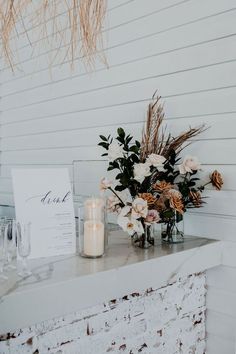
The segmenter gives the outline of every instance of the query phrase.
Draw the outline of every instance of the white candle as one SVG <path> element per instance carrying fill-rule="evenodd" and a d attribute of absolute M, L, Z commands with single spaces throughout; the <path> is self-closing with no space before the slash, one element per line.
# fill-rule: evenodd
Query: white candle
<path fill-rule="evenodd" d="M 103 221 L 103 217 L 102 219 L 103 213 L 103 200 L 98 198 L 92 198 L 85 201 L 85 220 L 92 220 Z"/>
<path fill-rule="evenodd" d="M 91 221 L 85 221 L 84 226 L 84 254 L 91 257 L 95 257 L 102 256 L 104 252 L 104 225 L 102 222 L 98 221 L 93 221 L 89 220 Z"/>

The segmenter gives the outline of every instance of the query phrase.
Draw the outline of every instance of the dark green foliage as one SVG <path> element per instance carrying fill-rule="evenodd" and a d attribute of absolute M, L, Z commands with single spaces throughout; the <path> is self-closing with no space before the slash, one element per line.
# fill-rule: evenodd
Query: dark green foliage
<path fill-rule="evenodd" d="M 117 129 L 117 135 L 115 138 L 124 151 L 124 155 L 122 158 L 118 158 L 114 161 L 110 161 L 107 170 L 109 171 L 117 169 L 118 171 L 116 178 L 118 183 L 114 190 L 118 191 L 122 191 L 126 189 L 129 189 L 131 196 L 134 197 L 138 195 L 138 193 L 144 193 L 148 192 L 153 194 L 157 199 L 160 197 L 160 193 L 155 192 L 152 187 L 157 181 L 166 181 L 177 187 L 182 195 L 182 197 L 185 209 L 190 207 L 194 207 L 189 197 L 190 191 L 198 191 L 202 192 L 204 190 L 204 186 L 196 186 L 196 184 L 200 179 L 196 177 L 197 171 L 181 175 L 177 166 L 180 162 L 179 153 L 177 154 L 175 150 L 170 151 L 168 158 L 164 164 L 164 170 L 159 172 L 157 168 L 151 166 L 151 175 L 145 178 L 143 182 L 140 183 L 134 179 L 134 165 L 140 163 L 140 152 L 141 146 L 140 142 L 136 140 L 134 141 L 132 135 L 127 135 L 122 127 Z M 98 145 L 102 147 L 107 151 L 113 140 L 110 135 L 107 137 L 100 135 L 101 142 Z M 173 209 L 170 208 L 169 201 L 166 199 L 166 210 L 163 210 L 161 214 L 163 219 L 167 219 L 173 216 Z M 108 152 L 102 154 L 102 156 L 108 156 Z M 178 218 L 182 217 L 180 213 Z"/>

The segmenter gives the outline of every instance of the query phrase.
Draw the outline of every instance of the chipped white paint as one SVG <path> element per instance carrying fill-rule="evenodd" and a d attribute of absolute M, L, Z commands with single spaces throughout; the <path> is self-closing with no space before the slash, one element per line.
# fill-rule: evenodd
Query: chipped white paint
<path fill-rule="evenodd" d="M 114 299 L 107 303 L 94 306 L 81 311 L 70 314 L 10 333 L 0 336 L 0 354 L 58 353 L 65 354 L 85 354 L 124 353 L 131 354 L 140 353 L 153 354 L 158 352 L 168 354 L 182 353 L 203 354 L 205 350 L 205 297 L 206 293 L 205 280 L 205 274 L 201 273 L 182 278 L 172 284 L 159 289 L 151 289 L 138 293 L 133 293 L 118 299 Z"/>

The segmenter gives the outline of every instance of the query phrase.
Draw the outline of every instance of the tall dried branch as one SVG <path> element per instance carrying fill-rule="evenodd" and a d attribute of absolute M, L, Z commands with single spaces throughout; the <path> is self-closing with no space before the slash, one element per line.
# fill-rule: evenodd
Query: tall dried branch
<path fill-rule="evenodd" d="M 180 133 L 177 137 L 173 137 L 169 132 L 168 134 L 165 127 L 161 127 L 164 119 L 164 113 L 163 106 L 160 102 L 161 97 L 157 96 L 154 94 L 151 101 L 148 106 L 146 122 L 143 130 L 141 148 L 141 161 L 144 162 L 147 157 L 152 153 L 158 154 L 168 158 L 173 150 L 177 155 L 190 144 L 192 139 L 206 130 L 205 124 L 194 128 L 190 127 L 187 131 Z"/>
<path fill-rule="evenodd" d="M 144 161 L 146 157 L 152 153 L 156 153 L 157 148 L 158 150 L 159 142 L 159 130 L 164 118 L 164 110 L 163 106 L 160 102 L 161 97 L 160 96 L 156 96 L 155 92 L 152 98 L 152 100 L 148 106 L 146 121 L 143 131 L 142 135 L 141 150 L 141 161 Z"/>
<path fill-rule="evenodd" d="M 195 128 L 191 128 L 191 127 L 186 131 L 182 133 L 181 133 L 176 137 L 171 137 L 170 134 L 165 142 L 164 140 L 162 147 L 157 150 L 157 153 L 166 157 L 167 158 L 168 158 L 173 150 L 177 154 L 178 154 L 191 143 L 191 139 L 202 133 L 202 132 L 206 130 L 205 124 L 200 126 Z M 165 137 L 162 138 L 165 139 Z"/>

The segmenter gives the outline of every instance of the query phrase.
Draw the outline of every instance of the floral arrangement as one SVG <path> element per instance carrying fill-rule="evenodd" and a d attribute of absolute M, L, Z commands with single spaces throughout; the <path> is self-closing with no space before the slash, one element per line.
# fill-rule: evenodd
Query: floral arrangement
<path fill-rule="evenodd" d="M 107 151 L 101 155 L 108 157 L 109 161 L 108 171 L 117 170 L 116 184 L 105 178 L 101 179 L 101 191 L 110 190 L 113 194 L 107 198 L 108 211 L 118 213 L 117 220 L 122 229 L 138 240 L 143 246 L 145 242 L 152 244 L 154 239 L 146 232 L 153 223 L 163 223 L 166 227 L 166 235 L 168 239 L 172 237 L 172 233 L 178 222 L 183 219 L 183 215 L 189 208 L 201 208 L 205 202 L 202 194 L 206 185 L 210 183 L 219 191 L 224 183 L 221 174 L 217 171 L 213 172 L 205 183 L 201 183 L 198 174 L 201 170 L 201 165 L 197 157 L 189 156 L 180 157 L 183 149 L 190 144 L 190 140 L 205 130 L 205 125 L 197 128 L 191 128 L 175 137 L 166 132 L 166 128 L 162 128 L 164 116 L 163 107 L 160 103 L 160 97 L 154 96 L 148 107 L 146 122 L 142 134 L 142 141 L 135 140 L 131 135 L 126 133 L 122 128 L 118 128 L 116 137 L 99 135 L 102 141 L 98 144 Z"/>

